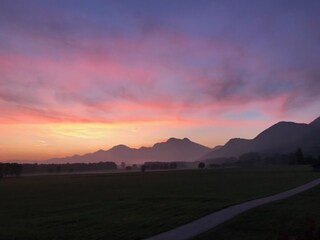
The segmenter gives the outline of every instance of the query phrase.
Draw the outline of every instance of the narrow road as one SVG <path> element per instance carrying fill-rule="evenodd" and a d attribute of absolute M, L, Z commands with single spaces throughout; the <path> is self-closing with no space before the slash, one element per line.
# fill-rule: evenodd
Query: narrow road
<path fill-rule="evenodd" d="M 297 194 L 303 192 L 316 186 L 320 184 L 320 178 L 303 185 L 290 190 L 266 197 L 261 198 L 249 201 L 239 204 L 228 207 L 213 213 L 194 221 L 171 230 L 154 236 L 145 240 L 183 240 L 192 238 L 211 229 L 224 222 L 250 209 L 269 203 L 279 200 L 284 199 Z"/>

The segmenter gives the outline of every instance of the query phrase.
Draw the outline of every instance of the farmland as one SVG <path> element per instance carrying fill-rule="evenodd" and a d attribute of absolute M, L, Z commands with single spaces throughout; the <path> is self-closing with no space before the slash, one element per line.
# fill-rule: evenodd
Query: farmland
<path fill-rule="evenodd" d="M 0 239 L 139 239 L 150 236 L 175 227 L 227 206 L 247 200 L 279 192 L 307 182 L 319 176 L 310 170 L 310 167 L 300 167 L 250 168 L 206 170 L 194 170 L 135 173 L 126 173 L 79 175 L 63 175 L 41 176 L 1 179 L 0 184 Z"/>
<path fill-rule="evenodd" d="M 278 239 L 279 237 L 283 237 L 283 239 L 319 239 L 320 233 L 320 208 L 319 204 L 320 192 L 320 186 L 287 199 L 269 204 L 249 211 L 221 225 L 214 229 L 195 238 L 194 240 L 207 240 L 211 239 L 220 240 L 226 239 L 231 240 L 250 240 L 273 239 Z M 311 238 L 310 235 L 316 235 L 318 238 Z"/>

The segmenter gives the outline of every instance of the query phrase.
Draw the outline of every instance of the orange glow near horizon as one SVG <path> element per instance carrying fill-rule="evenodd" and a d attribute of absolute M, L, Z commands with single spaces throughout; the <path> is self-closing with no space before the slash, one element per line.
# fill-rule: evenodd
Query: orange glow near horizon
<path fill-rule="evenodd" d="M 4 124 L 0 125 L 0 130 L 3 136 L 0 140 L 0 161 L 11 160 L 33 160 L 40 161 L 55 157 L 60 157 L 71 156 L 75 154 L 83 154 L 96 151 L 100 149 L 107 150 L 112 147 L 119 144 L 124 144 L 130 147 L 137 148 L 144 146 L 151 146 L 155 143 L 164 141 L 171 137 L 175 137 L 182 138 L 187 137 L 194 141 L 207 146 L 212 147 L 223 144 L 230 138 L 235 137 L 234 133 L 237 131 L 238 136 L 243 137 L 252 138 L 271 123 L 251 122 L 242 122 L 242 127 L 240 131 L 238 126 L 239 122 L 233 124 L 233 121 L 219 121 L 208 123 L 204 126 L 179 122 L 168 121 L 166 122 L 144 122 L 112 124 L 108 123 L 62 123 L 18 124 Z"/>
<path fill-rule="evenodd" d="M 8 160 L 12 159 L 21 160 L 44 160 L 53 157 L 60 157 L 77 154 L 82 154 L 99 150 L 100 149 L 108 149 L 115 145 L 122 144 L 126 144 L 132 147 L 150 146 L 161 138 L 161 125 L 153 123 L 124 123 L 120 124 L 98 123 L 48 123 L 46 124 L 4 124 L 0 125 L 0 130 L 3 136 L 0 140 L 0 160 Z M 154 134 L 159 134 L 159 137 L 154 138 Z"/>

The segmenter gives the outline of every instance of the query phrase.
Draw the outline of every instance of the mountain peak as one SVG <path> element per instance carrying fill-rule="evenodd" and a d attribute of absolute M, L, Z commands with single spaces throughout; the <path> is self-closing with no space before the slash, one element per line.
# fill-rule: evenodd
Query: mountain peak
<path fill-rule="evenodd" d="M 240 141 L 247 141 L 247 139 L 241 138 L 232 138 L 224 145 L 228 145 L 236 143 Z"/>
<path fill-rule="evenodd" d="M 122 144 L 118 145 L 117 145 L 111 148 L 110 150 L 122 150 L 131 149 L 127 146 Z"/>
<path fill-rule="evenodd" d="M 320 115 L 319 117 L 312 121 L 309 125 L 318 126 L 320 126 Z"/>
<path fill-rule="evenodd" d="M 167 143 L 171 143 L 186 142 L 191 142 L 190 139 L 186 138 L 181 139 L 172 137 L 170 138 L 165 142 Z"/>
<path fill-rule="evenodd" d="M 297 124 L 297 123 L 289 121 L 281 121 L 277 123 L 270 127 L 274 127 L 285 126 L 290 125 Z"/>
<path fill-rule="evenodd" d="M 179 141 L 180 139 L 173 137 L 170 138 L 166 141 L 169 142 Z"/>

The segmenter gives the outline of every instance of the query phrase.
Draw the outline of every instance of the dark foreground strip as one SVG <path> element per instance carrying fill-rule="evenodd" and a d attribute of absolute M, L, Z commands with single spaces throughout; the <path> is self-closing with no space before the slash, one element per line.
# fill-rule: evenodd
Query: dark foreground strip
<path fill-rule="evenodd" d="M 303 192 L 316 186 L 320 184 L 320 178 L 303 185 L 290 190 L 266 197 L 253 200 L 232 206 L 226 208 L 213 213 L 194 221 L 171 230 L 154 236 L 145 240 L 184 240 L 192 238 L 200 234 L 208 231 L 220 224 L 250 209 L 269 203 L 279 200 L 284 199 L 297 194 Z"/>

